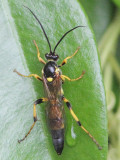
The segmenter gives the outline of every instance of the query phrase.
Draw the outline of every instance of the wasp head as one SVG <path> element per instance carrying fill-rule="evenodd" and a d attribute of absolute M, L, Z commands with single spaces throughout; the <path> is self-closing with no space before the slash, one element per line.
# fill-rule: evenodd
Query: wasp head
<path fill-rule="evenodd" d="M 51 60 L 56 61 L 58 60 L 59 56 L 52 53 L 48 53 L 50 54 L 46 53 L 45 56 L 47 60 Z"/>

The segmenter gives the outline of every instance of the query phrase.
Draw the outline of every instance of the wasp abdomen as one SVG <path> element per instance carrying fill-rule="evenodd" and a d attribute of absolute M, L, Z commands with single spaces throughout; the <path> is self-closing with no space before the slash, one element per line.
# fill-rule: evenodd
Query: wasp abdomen
<path fill-rule="evenodd" d="M 58 130 L 51 130 L 52 138 L 54 147 L 58 155 L 60 155 L 62 152 L 64 145 L 64 129 L 60 129 Z"/>

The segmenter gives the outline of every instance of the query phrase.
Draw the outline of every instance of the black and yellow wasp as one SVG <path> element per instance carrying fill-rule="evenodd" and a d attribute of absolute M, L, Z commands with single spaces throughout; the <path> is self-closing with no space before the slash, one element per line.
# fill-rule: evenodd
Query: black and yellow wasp
<path fill-rule="evenodd" d="M 37 45 L 35 41 L 34 42 L 35 45 L 37 49 L 37 52 L 38 60 L 45 65 L 42 71 L 42 77 L 39 76 L 35 74 L 31 74 L 27 76 L 23 75 L 15 70 L 13 71 L 15 72 L 19 75 L 25 77 L 34 77 L 38 80 L 42 81 L 45 89 L 46 95 L 46 97 L 45 98 L 41 98 L 35 101 L 34 103 L 33 112 L 34 122 L 31 127 L 29 131 L 25 136 L 24 138 L 18 141 L 19 143 L 25 139 L 30 133 L 34 126 L 37 120 L 36 109 L 36 105 L 41 103 L 46 102 L 48 103 L 47 110 L 47 115 L 50 129 L 52 137 L 53 144 L 56 151 L 59 156 L 62 152 L 64 145 L 64 133 L 65 129 L 64 122 L 64 112 L 63 101 L 65 102 L 71 114 L 77 123 L 88 135 L 94 142 L 98 147 L 99 149 L 103 149 L 102 148 L 95 139 L 82 125 L 78 118 L 73 111 L 70 103 L 64 96 L 63 90 L 62 88 L 62 84 L 66 78 L 69 81 L 74 81 L 78 80 L 82 78 L 85 72 L 83 71 L 80 77 L 79 77 L 75 79 L 71 79 L 68 77 L 62 74 L 60 67 L 61 67 L 67 63 L 67 60 L 71 58 L 78 52 L 79 48 L 78 48 L 72 56 L 69 56 L 63 60 L 63 62 L 59 65 L 57 65 L 56 61 L 58 60 L 59 56 L 55 54 L 55 51 L 57 47 L 64 37 L 70 32 L 79 27 L 85 27 L 83 26 L 78 26 L 73 28 L 64 34 L 60 40 L 58 42 L 52 52 L 51 47 L 49 40 L 43 27 L 41 23 L 34 13 L 28 7 L 24 6 L 25 7 L 29 10 L 38 22 L 46 38 L 50 49 L 50 53 L 45 54 L 45 56 L 48 61 L 47 63 L 40 57 L 40 53 Z"/>

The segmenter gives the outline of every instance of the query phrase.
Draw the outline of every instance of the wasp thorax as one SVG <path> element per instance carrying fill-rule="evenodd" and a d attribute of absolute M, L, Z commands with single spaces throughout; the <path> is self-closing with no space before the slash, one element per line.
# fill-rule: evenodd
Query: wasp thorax
<path fill-rule="evenodd" d="M 57 65 L 54 61 L 50 61 L 45 65 L 44 70 L 44 74 L 48 81 L 51 82 L 55 76 L 55 73 Z"/>

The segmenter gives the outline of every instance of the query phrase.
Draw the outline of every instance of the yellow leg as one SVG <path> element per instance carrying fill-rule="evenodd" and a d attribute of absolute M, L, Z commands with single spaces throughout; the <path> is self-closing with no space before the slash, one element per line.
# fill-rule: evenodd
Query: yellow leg
<path fill-rule="evenodd" d="M 39 48 L 38 47 L 35 41 L 36 40 L 33 41 L 36 47 L 37 51 L 37 55 L 38 59 L 41 63 L 46 64 L 46 63 L 40 56 Z"/>
<path fill-rule="evenodd" d="M 67 80 L 71 81 L 75 81 L 81 79 L 85 73 L 85 71 L 83 71 L 81 75 L 79 75 L 81 76 L 75 79 L 71 79 L 68 77 L 64 75 L 61 75 L 61 78 L 64 82 L 66 78 Z"/>
<path fill-rule="evenodd" d="M 42 78 L 40 77 L 36 74 L 31 74 L 27 76 L 25 75 L 23 75 L 20 73 L 15 69 L 14 68 L 14 72 L 16 72 L 19 76 L 28 77 L 34 77 L 38 80 L 41 80 L 42 82 Z"/>
<path fill-rule="evenodd" d="M 19 143 L 25 139 L 30 133 L 33 128 L 34 127 L 37 120 L 36 109 L 36 105 L 42 103 L 46 101 L 48 101 L 48 99 L 46 98 L 42 98 L 40 99 L 39 99 L 34 102 L 33 113 L 34 122 L 31 127 L 27 134 L 25 135 L 23 139 L 18 140 Z"/>
<path fill-rule="evenodd" d="M 75 114 L 72 109 L 72 107 L 70 103 L 67 99 L 63 97 L 63 100 L 66 104 L 69 109 L 72 116 L 78 124 L 88 135 L 96 145 L 97 146 L 100 151 L 102 148 L 93 136 L 84 128 L 78 118 Z"/>
<path fill-rule="evenodd" d="M 43 98 L 39 99 L 34 102 L 33 113 L 34 122 L 37 121 L 36 109 L 36 105 L 39 104 L 44 103 L 42 102 L 47 102 L 49 100 L 46 98 Z"/>
<path fill-rule="evenodd" d="M 25 139 L 30 133 L 34 126 L 36 122 L 34 122 L 31 127 L 29 131 L 25 136 L 23 139 L 18 140 L 18 144 L 19 143 Z"/>
<path fill-rule="evenodd" d="M 76 55 L 76 54 L 80 48 L 81 47 L 78 47 L 74 54 L 71 56 L 69 56 L 63 60 L 63 62 L 58 66 L 60 67 L 67 63 L 67 60 L 71 58 Z"/>

